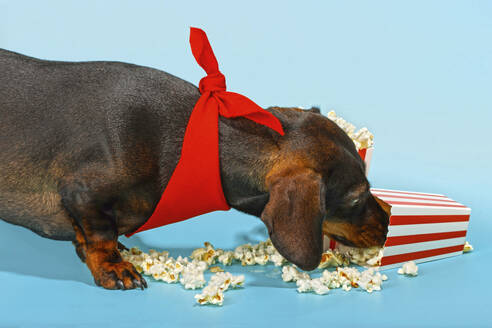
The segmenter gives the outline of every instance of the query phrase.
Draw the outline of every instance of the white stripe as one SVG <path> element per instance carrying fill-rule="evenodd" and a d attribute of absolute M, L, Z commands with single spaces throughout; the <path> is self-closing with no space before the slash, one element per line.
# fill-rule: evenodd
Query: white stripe
<path fill-rule="evenodd" d="M 324 252 L 330 249 L 330 238 L 325 235 L 323 235 L 323 252 Z"/>
<path fill-rule="evenodd" d="M 366 165 L 366 176 L 367 176 L 369 171 L 372 158 L 374 148 L 372 147 L 366 149 L 366 153 L 364 161 Z"/>
<path fill-rule="evenodd" d="M 392 205 L 391 211 L 391 215 L 452 215 L 468 215 L 471 213 L 471 209 L 467 207 L 442 207 L 426 206 L 404 205 Z"/>
<path fill-rule="evenodd" d="M 466 231 L 468 226 L 469 221 L 464 221 L 460 222 L 436 223 L 422 224 L 402 225 L 388 226 L 389 231 L 386 237 L 414 235 L 417 234 L 435 233 L 455 231 Z"/>
<path fill-rule="evenodd" d="M 417 263 L 421 263 L 436 260 L 455 256 L 460 255 L 464 252 L 460 251 L 458 252 L 453 252 L 435 256 L 429 257 L 413 260 L 413 261 Z M 399 267 L 401 267 L 403 262 L 399 262 L 401 263 L 397 263 L 379 267 L 381 271 Z"/>
<path fill-rule="evenodd" d="M 423 242 L 398 245 L 386 247 L 384 249 L 384 256 L 389 256 L 428 250 L 453 246 L 464 245 L 465 241 L 465 237 L 460 237 L 458 238 L 454 238 Z"/>
<path fill-rule="evenodd" d="M 391 206 L 391 202 L 415 202 L 429 204 L 436 204 L 436 206 L 441 205 L 463 205 L 459 203 L 454 201 L 453 202 L 449 202 L 433 200 L 422 200 L 410 199 L 398 198 L 394 198 L 390 196 L 378 196 L 380 199 L 390 204 Z M 417 205 L 409 204 L 412 206 L 420 206 L 422 205 Z"/>
<path fill-rule="evenodd" d="M 420 195 L 404 195 L 396 193 L 388 192 L 372 192 L 372 194 L 380 198 L 381 197 L 400 196 L 401 198 L 397 197 L 400 199 L 404 200 L 406 199 L 415 201 L 419 201 L 420 199 L 425 200 L 438 200 L 436 201 L 443 200 L 447 200 L 450 202 L 457 202 L 447 197 L 430 196 Z M 412 198 L 404 198 L 406 197 L 414 197 Z M 414 199 L 414 198 L 418 198 L 419 199 Z"/>
<path fill-rule="evenodd" d="M 443 196 L 445 195 L 439 194 L 428 193 L 414 192 L 408 191 L 394 190 L 382 189 L 374 188 L 369 189 L 372 191 L 379 192 L 395 192 L 404 193 L 410 195 L 424 195 L 439 196 Z"/>

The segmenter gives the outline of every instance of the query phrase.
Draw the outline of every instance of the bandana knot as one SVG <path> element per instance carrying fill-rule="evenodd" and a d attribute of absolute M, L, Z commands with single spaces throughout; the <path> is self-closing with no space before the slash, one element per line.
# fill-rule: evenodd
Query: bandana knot
<path fill-rule="evenodd" d="M 201 79 L 199 83 L 199 90 L 202 95 L 206 92 L 221 91 L 226 91 L 226 85 L 225 76 L 220 72 L 218 71 L 216 72 L 208 75 Z"/>

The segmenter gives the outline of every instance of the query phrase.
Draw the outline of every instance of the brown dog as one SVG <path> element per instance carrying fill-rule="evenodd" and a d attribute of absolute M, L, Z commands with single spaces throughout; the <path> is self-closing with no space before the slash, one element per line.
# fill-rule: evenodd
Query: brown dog
<path fill-rule="evenodd" d="M 91 271 L 97 284 L 109 289 L 128 289 L 147 286 L 145 281 L 131 264 L 122 260 L 118 250 L 118 236 L 134 231 L 144 223 L 152 213 L 178 161 L 185 130 L 190 114 L 200 94 L 195 86 L 162 71 L 119 62 L 96 62 L 76 63 L 43 61 L 0 49 L 0 212 L 0 219 L 25 227 L 47 238 L 73 241 L 78 254 Z M 387 231 L 388 218 L 369 191 L 369 184 L 364 173 L 364 164 L 349 137 L 316 109 L 307 110 L 273 107 L 267 109 L 281 121 L 286 134 L 282 137 L 267 128 L 242 118 L 230 119 L 220 117 L 219 125 L 221 180 L 228 204 L 238 210 L 261 218 L 267 227 L 273 244 L 284 257 L 306 270 L 315 269 L 319 262 L 322 250 L 322 224 L 332 238 L 346 244 L 361 247 L 383 245 Z"/>

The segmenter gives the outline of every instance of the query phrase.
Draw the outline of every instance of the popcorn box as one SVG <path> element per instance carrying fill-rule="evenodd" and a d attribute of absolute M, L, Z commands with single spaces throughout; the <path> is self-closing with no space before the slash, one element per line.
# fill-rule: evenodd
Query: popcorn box
<path fill-rule="evenodd" d="M 367 148 L 359 149 L 358 152 L 360 156 L 364 161 L 366 165 L 366 177 L 368 174 L 369 170 L 373 152 L 374 148 L 372 147 Z"/>
<path fill-rule="evenodd" d="M 387 238 L 384 246 L 379 269 L 388 269 L 401 266 L 402 263 L 412 260 L 419 263 L 450 257 L 462 254 L 470 217 L 471 209 L 443 195 L 395 190 L 377 189 L 372 188 L 370 192 L 380 200 L 390 216 Z M 324 249 L 336 249 L 336 242 L 324 235 Z"/>

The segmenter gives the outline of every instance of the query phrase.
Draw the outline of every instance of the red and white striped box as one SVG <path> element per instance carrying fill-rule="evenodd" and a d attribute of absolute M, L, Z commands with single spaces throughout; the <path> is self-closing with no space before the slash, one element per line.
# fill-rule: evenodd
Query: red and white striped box
<path fill-rule="evenodd" d="M 380 268 L 384 270 L 400 266 L 405 262 L 412 260 L 418 263 L 445 258 L 462 254 L 470 217 L 471 209 L 443 195 L 395 190 L 377 189 L 372 188 L 371 193 L 389 206 L 390 216 L 387 238 L 383 250 L 383 255 Z M 326 250 L 336 248 L 336 243 L 325 236 L 324 246 Z"/>
<path fill-rule="evenodd" d="M 366 177 L 368 174 L 369 170 L 373 152 L 374 148 L 372 147 L 368 148 L 366 148 L 358 150 L 358 152 L 360 156 L 364 161 L 366 165 Z"/>

